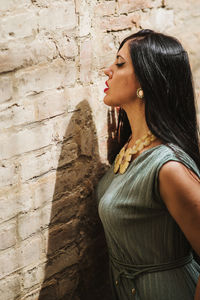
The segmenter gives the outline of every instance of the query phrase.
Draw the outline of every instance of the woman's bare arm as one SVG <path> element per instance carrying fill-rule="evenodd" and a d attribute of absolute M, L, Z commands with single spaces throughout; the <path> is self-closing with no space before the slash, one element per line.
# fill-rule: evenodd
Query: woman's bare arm
<path fill-rule="evenodd" d="M 190 243 L 195 252 L 200 256 L 200 181 L 194 173 L 192 175 L 189 171 L 182 163 L 174 161 L 170 161 L 165 164 L 162 167 L 159 174 L 159 182 L 160 194 L 168 209 L 170 213 L 177 223 Z M 199 279 L 196 290 L 195 296 L 195 300 L 200 300 L 200 279 Z"/>

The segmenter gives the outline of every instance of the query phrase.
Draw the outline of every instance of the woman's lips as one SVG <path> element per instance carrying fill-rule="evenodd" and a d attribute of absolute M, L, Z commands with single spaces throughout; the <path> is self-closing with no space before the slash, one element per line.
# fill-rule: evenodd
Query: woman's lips
<path fill-rule="evenodd" d="M 104 91 L 105 93 L 109 88 L 107 81 L 105 83 L 108 88 L 105 88 Z"/>

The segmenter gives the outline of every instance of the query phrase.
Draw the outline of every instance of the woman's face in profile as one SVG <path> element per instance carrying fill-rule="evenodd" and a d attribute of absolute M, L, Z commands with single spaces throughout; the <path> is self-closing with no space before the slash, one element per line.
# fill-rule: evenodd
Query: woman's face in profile
<path fill-rule="evenodd" d="M 117 53 L 116 59 L 112 65 L 103 72 L 109 77 L 106 82 L 108 89 L 103 91 L 105 91 L 104 104 L 111 106 L 119 106 L 123 109 L 123 105 L 133 101 L 137 98 L 136 91 L 140 86 L 138 81 L 135 76 L 134 69 L 132 64 L 131 57 L 129 51 L 129 42 L 126 42 L 121 49 Z"/>

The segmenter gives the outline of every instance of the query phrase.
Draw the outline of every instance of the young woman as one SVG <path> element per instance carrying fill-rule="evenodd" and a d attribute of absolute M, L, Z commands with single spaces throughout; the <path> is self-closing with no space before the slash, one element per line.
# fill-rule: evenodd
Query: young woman
<path fill-rule="evenodd" d="M 127 300 L 131 299 L 144 300 L 200 300 L 200 267 L 193 256 L 193 252 L 200 256 L 200 155 L 194 95 L 191 70 L 187 53 L 178 40 L 173 37 L 146 29 L 138 32 L 128 37 L 121 43 L 115 61 L 105 72 L 108 77 L 106 84 L 104 103 L 109 106 L 120 107 L 118 129 L 119 144 L 121 150 L 111 167 L 101 179 L 97 187 L 97 198 L 99 215 L 103 225 L 108 246 L 110 267 L 110 277 L 113 296 L 114 300 Z"/>

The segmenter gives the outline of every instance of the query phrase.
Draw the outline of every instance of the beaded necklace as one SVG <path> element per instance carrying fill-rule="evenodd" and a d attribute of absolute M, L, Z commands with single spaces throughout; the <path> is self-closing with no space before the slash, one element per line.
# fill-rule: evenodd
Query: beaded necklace
<path fill-rule="evenodd" d="M 123 147 L 120 151 L 118 155 L 116 157 L 114 164 L 114 173 L 116 173 L 119 171 L 120 174 L 124 174 L 127 169 L 131 160 L 132 156 L 133 155 L 137 153 L 147 146 L 149 146 L 156 138 L 149 130 L 146 135 L 145 135 L 141 138 L 137 140 L 133 146 L 133 147 L 127 149 L 128 144 L 131 138 L 131 136 L 128 141 Z"/>

